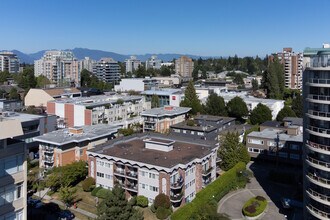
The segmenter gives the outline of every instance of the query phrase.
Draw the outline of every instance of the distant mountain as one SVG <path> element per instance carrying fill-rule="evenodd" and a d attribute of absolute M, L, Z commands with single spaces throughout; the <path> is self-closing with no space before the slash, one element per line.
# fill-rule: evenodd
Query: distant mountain
<path fill-rule="evenodd" d="M 66 49 L 73 52 L 75 56 L 79 59 L 83 59 L 86 57 L 90 57 L 90 58 L 95 60 L 99 60 L 104 57 L 110 57 L 117 61 L 124 62 L 126 58 L 127 59 L 132 55 L 124 55 L 112 52 L 104 51 L 100 50 L 96 50 L 84 48 L 75 48 L 73 49 Z M 34 61 L 39 59 L 42 57 L 46 50 L 39 51 L 35 53 L 27 54 L 17 50 L 12 50 L 19 58 L 21 63 L 25 63 L 32 64 L 34 63 Z M 164 61 L 164 62 L 171 61 L 178 58 L 184 54 L 173 54 L 169 53 L 167 54 L 153 54 L 135 55 L 137 58 L 144 62 L 145 61 L 153 55 L 155 55 L 160 59 Z M 186 56 L 196 59 L 200 58 L 205 59 L 209 58 L 211 57 L 201 56 L 191 55 L 187 54 Z"/>

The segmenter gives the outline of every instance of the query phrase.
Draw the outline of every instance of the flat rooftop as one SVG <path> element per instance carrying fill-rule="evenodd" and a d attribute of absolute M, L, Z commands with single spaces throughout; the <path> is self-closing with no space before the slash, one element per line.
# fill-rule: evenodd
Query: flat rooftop
<path fill-rule="evenodd" d="M 133 161 L 166 168 L 171 168 L 179 164 L 186 164 L 196 159 L 200 159 L 210 154 L 215 147 L 216 147 L 215 142 L 208 142 L 204 141 L 203 143 L 192 143 L 187 139 L 183 140 L 182 138 L 178 139 L 177 137 L 158 134 L 153 133 L 149 134 L 143 133 L 142 134 L 134 135 L 122 138 L 118 138 L 110 141 L 104 144 L 100 145 L 93 149 L 88 151 L 91 152 L 109 156 L 114 157 L 119 159 L 123 159 Z M 154 150 L 145 148 L 145 140 L 150 138 L 167 144 L 173 141 L 173 150 L 166 152 L 158 150 Z"/>
<path fill-rule="evenodd" d="M 232 121 L 236 119 L 234 118 L 221 116 L 205 115 L 198 115 L 194 117 L 196 118 L 194 119 L 199 120 L 214 121 L 214 122 L 221 121 L 225 124 L 226 123 L 230 121 Z"/>
<path fill-rule="evenodd" d="M 258 132 L 255 131 L 248 134 L 248 137 L 252 137 L 270 139 L 275 139 L 277 138 L 277 134 L 279 134 L 279 137 L 280 141 L 288 141 L 303 142 L 303 136 L 302 134 L 294 135 L 289 135 L 285 133 L 284 134 L 282 130 L 269 128 L 267 129 L 262 130 L 264 131 Z"/>
<path fill-rule="evenodd" d="M 284 104 L 284 100 L 266 99 L 261 98 L 257 98 L 252 96 L 247 95 L 247 93 L 245 92 L 232 92 L 224 93 L 222 92 L 218 95 L 222 97 L 223 97 L 225 101 L 228 101 L 237 96 L 241 98 L 246 102 L 256 102 L 261 103 L 265 105 L 272 105 L 279 102 L 283 102 Z"/>
<path fill-rule="evenodd" d="M 184 107 L 166 106 L 159 108 L 155 108 L 147 110 L 141 113 L 142 116 L 150 116 L 157 117 L 168 116 L 172 116 L 181 115 L 186 113 L 190 111 L 191 109 L 192 108 Z"/>
<path fill-rule="evenodd" d="M 7 120 L 14 119 L 19 120 L 21 122 L 26 122 L 35 120 L 39 120 L 41 118 L 47 117 L 42 115 L 28 114 L 16 112 L 12 112 L 4 111 L 6 112 L 2 112 L 2 117 L 5 119 L 9 119 Z"/>
<path fill-rule="evenodd" d="M 113 95 L 109 95 L 111 96 L 105 95 L 96 95 L 98 96 L 82 97 L 68 98 L 55 100 L 50 102 L 60 103 L 64 103 L 63 104 L 69 103 L 77 105 L 82 105 L 88 107 L 98 106 L 108 104 L 115 104 L 118 100 L 122 100 L 125 102 L 134 101 L 138 101 L 144 98 L 141 96 L 133 96 Z"/>
<path fill-rule="evenodd" d="M 204 126 L 200 125 L 189 126 L 186 121 L 183 121 L 183 122 L 175 124 L 170 126 L 172 128 L 182 129 L 189 130 L 205 132 L 210 132 L 216 130 L 217 128 L 213 126 L 208 125 Z"/>
<path fill-rule="evenodd" d="M 141 92 L 141 94 L 148 95 L 159 95 L 168 96 L 174 94 L 183 94 L 182 90 L 180 89 L 164 89 L 160 90 L 147 90 L 143 92 Z"/>
<path fill-rule="evenodd" d="M 47 143 L 57 145 L 61 145 L 71 143 L 77 143 L 82 142 L 88 140 L 92 140 L 110 135 L 116 133 L 120 127 L 118 126 L 109 125 L 105 124 L 98 124 L 96 125 L 77 127 L 72 128 L 76 130 L 83 129 L 82 133 L 73 133 L 69 131 L 71 128 L 68 128 L 55 131 L 47 133 L 41 136 L 36 137 L 35 136 L 34 141 L 38 141 L 43 143 Z"/>

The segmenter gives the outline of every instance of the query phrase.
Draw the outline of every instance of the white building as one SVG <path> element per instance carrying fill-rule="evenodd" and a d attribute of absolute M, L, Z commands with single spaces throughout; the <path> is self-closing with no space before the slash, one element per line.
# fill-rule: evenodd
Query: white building
<path fill-rule="evenodd" d="M 104 188 L 111 189 L 116 185 L 121 186 L 126 192 L 128 198 L 133 196 L 142 195 L 148 198 L 151 205 L 158 194 L 163 193 L 169 196 L 173 207 L 178 207 L 193 200 L 198 192 L 204 187 L 216 179 L 216 171 L 217 145 L 213 142 L 208 142 L 204 140 L 196 140 L 193 144 L 189 139 L 173 136 L 171 137 L 158 134 L 142 134 L 126 137 L 122 139 L 115 139 L 93 149 L 87 151 L 89 167 L 89 176 L 96 178 L 96 185 Z"/>
<path fill-rule="evenodd" d="M 154 55 L 152 56 L 147 61 L 146 59 L 145 67 L 146 65 L 146 70 L 151 69 L 149 68 L 156 69 L 160 69 L 161 67 L 161 62 L 162 62 L 159 58 L 158 60 L 156 55 Z"/>
<path fill-rule="evenodd" d="M 97 62 L 89 57 L 85 57 L 84 59 L 80 61 L 81 63 L 81 68 L 82 70 L 85 69 L 89 71 L 89 72 L 93 72 L 93 64 Z"/>
<path fill-rule="evenodd" d="M 120 81 L 119 85 L 115 85 L 115 88 L 114 88 L 116 92 L 126 92 L 131 90 L 134 91 L 140 92 L 154 88 L 158 87 L 157 84 L 157 80 L 153 78 L 149 78 L 148 77 L 144 78 L 125 78 Z"/>
<path fill-rule="evenodd" d="M 7 71 L 10 73 L 18 73 L 19 71 L 19 60 L 17 56 L 17 55 L 12 52 L 6 51 L 2 51 L 4 52 L 0 52 L 0 71 Z"/>
<path fill-rule="evenodd" d="M 233 92 L 229 92 L 231 93 L 223 93 L 217 94 L 224 98 L 225 102 L 227 103 L 233 98 L 237 96 L 243 99 L 247 106 L 249 111 L 251 111 L 260 103 L 266 105 L 272 112 L 272 118 L 273 120 L 276 119 L 277 115 L 279 112 L 284 106 L 284 100 L 264 99 L 260 98 L 256 98 L 252 96 L 248 96 L 246 92 L 237 92 L 239 93 Z"/>
<path fill-rule="evenodd" d="M 93 74 L 97 76 L 99 80 L 109 83 L 115 83 L 119 81 L 120 79 L 120 67 L 117 61 L 116 61 L 111 58 L 102 58 L 101 60 L 93 64 Z"/>
<path fill-rule="evenodd" d="M 132 73 L 136 70 L 137 70 L 140 65 L 141 65 L 141 61 L 140 60 L 135 57 L 137 56 L 131 56 L 130 59 L 126 59 L 125 61 L 126 67 L 126 73 L 130 72 Z"/>
<path fill-rule="evenodd" d="M 179 107 L 182 100 L 183 100 L 184 96 L 184 94 L 181 89 L 154 89 L 150 90 L 147 90 L 141 93 L 143 95 L 146 97 L 146 101 L 150 101 L 151 102 L 153 94 L 154 95 L 158 96 L 159 100 L 159 107 L 162 107 L 170 105 L 170 106 L 174 106 Z"/>
<path fill-rule="evenodd" d="M 34 62 L 34 70 L 35 76 L 43 75 L 45 76 L 54 83 L 60 86 L 66 86 L 73 85 L 79 88 L 81 79 L 80 73 L 81 71 L 81 63 L 75 58 L 73 53 L 69 51 L 46 51 L 42 58 Z"/>

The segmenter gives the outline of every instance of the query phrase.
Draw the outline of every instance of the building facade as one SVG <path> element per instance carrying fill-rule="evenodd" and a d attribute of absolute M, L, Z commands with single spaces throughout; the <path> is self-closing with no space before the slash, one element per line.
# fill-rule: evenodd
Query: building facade
<path fill-rule="evenodd" d="M 183 107 L 166 106 L 159 108 L 155 108 L 144 111 L 141 115 L 143 119 L 143 130 L 146 131 L 153 131 L 163 133 L 169 132 L 170 128 L 170 126 L 178 123 L 182 122 L 187 119 L 187 115 L 191 108 Z"/>
<path fill-rule="evenodd" d="M 127 78 L 121 79 L 120 83 L 114 87 L 116 92 L 123 92 L 134 91 L 141 92 L 147 90 L 148 90 L 159 87 L 158 86 L 158 82 L 156 79 L 147 77 L 145 78 Z"/>
<path fill-rule="evenodd" d="M 87 152 L 89 163 L 89 176 L 96 178 L 96 185 L 105 188 L 111 189 L 117 184 L 124 188 L 128 198 L 133 196 L 142 195 L 148 198 L 151 205 L 158 194 L 163 193 L 169 196 L 173 207 L 178 207 L 193 200 L 198 192 L 205 186 L 215 180 L 216 176 L 216 167 L 217 147 L 215 143 L 199 142 L 191 143 L 189 139 L 185 140 L 171 137 L 153 134 L 148 135 L 142 134 L 134 136 L 128 136 L 121 140 L 115 139 L 101 146 Z"/>
<path fill-rule="evenodd" d="M 159 100 L 159 107 L 163 107 L 168 105 L 173 106 L 179 107 L 182 100 L 183 100 L 184 96 L 184 94 L 182 90 L 180 89 L 150 89 L 152 90 L 147 90 L 143 92 L 140 93 L 145 96 L 146 100 L 147 101 L 151 101 L 153 96 L 157 96 Z"/>
<path fill-rule="evenodd" d="M 194 68 L 194 63 L 191 58 L 185 56 L 181 56 L 181 57 L 175 60 L 175 70 L 176 74 L 178 74 L 182 77 L 186 78 L 190 78 L 192 77 L 192 73 Z"/>
<path fill-rule="evenodd" d="M 73 53 L 69 51 L 46 51 L 42 58 L 34 62 L 34 70 L 35 76 L 43 75 L 47 77 L 51 82 L 60 86 L 72 86 L 79 87 L 81 80 L 81 63 L 75 58 Z"/>
<path fill-rule="evenodd" d="M 93 148 L 97 145 L 102 144 L 109 140 L 113 139 L 117 133 L 119 127 L 114 126 L 110 125 L 99 124 L 90 126 L 76 127 L 54 131 L 34 138 L 34 140 L 39 142 L 39 167 L 49 169 L 54 167 L 63 166 L 71 163 L 77 161 L 82 160 L 87 161 L 86 151 Z"/>
<path fill-rule="evenodd" d="M 27 220 L 27 169 L 26 154 L 25 143 L 12 138 L 23 134 L 22 128 L 20 122 L 17 120 L 11 120 L 5 119 L 0 116 L 0 187 L 0 219 L 18 219 Z"/>
<path fill-rule="evenodd" d="M 18 73 L 19 71 L 19 60 L 16 54 L 6 51 L 2 51 L 4 52 L 0 52 L 0 71 L 7 71 L 10 73 Z"/>
<path fill-rule="evenodd" d="M 151 108 L 150 102 L 146 102 L 144 97 L 140 96 L 126 96 L 112 95 L 110 96 L 104 95 L 99 96 L 85 97 L 78 98 L 64 99 L 51 101 L 47 103 L 47 113 L 57 115 L 62 121 L 60 127 L 69 127 L 100 124 L 107 124 L 127 126 L 138 122 L 142 123 L 142 120 L 140 116 L 143 111 Z"/>
<path fill-rule="evenodd" d="M 120 80 L 120 74 L 121 72 L 120 67 L 117 61 L 116 61 L 111 58 L 102 58 L 101 60 L 93 64 L 93 74 L 97 76 L 99 80 L 109 83 L 113 83 L 114 84 Z"/>
<path fill-rule="evenodd" d="M 291 89 L 297 89 L 301 90 L 302 88 L 302 83 L 303 63 L 303 54 L 301 53 L 297 53 L 293 52 L 292 48 L 283 48 L 282 52 L 277 53 L 277 56 L 280 62 L 283 66 L 284 67 L 284 71 L 285 87 Z M 272 56 L 270 56 L 271 60 Z"/>
<path fill-rule="evenodd" d="M 130 59 L 126 59 L 125 61 L 126 69 L 126 73 L 130 72 L 132 73 L 136 70 L 137 70 L 140 65 L 141 65 L 141 61 L 140 60 L 135 57 L 137 56 L 131 56 Z"/>
<path fill-rule="evenodd" d="M 81 63 L 81 68 L 82 70 L 85 69 L 89 71 L 89 72 L 93 72 L 93 65 L 97 62 L 89 57 L 85 57 L 84 59 L 80 61 Z"/>
<path fill-rule="evenodd" d="M 303 75 L 304 77 L 303 83 L 304 111 L 304 159 L 305 160 L 304 167 L 304 216 L 308 219 L 330 219 L 330 204 L 329 200 L 330 190 L 330 110 L 330 90 L 329 86 L 330 78 L 330 46 L 325 44 L 323 48 L 306 48 L 304 51 L 304 57 L 308 58 L 309 63 L 306 63 L 306 68 Z"/>
<path fill-rule="evenodd" d="M 162 62 L 159 58 L 158 60 L 156 55 L 154 55 L 152 56 L 148 59 L 146 60 L 145 64 L 146 70 L 151 69 L 149 68 L 155 69 L 159 69 L 161 68 L 161 64 Z"/>

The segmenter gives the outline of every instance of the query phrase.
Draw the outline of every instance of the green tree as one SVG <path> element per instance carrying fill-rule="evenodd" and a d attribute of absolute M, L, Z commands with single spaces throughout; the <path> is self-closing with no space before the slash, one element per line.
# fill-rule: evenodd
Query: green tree
<path fill-rule="evenodd" d="M 13 87 L 13 89 L 12 87 L 9 93 L 9 97 L 7 98 L 12 99 L 20 99 L 20 95 L 18 93 L 17 89 Z"/>
<path fill-rule="evenodd" d="M 238 85 L 244 85 L 244 82 L 242 74 L 236 74 L 233 80 L 233 82 L 237 84 Z"/>
<path fill-rule="evenodd" d="M 261 124 L 266 121 L 272 120 L 272 113 L 271 111 L 267 106 L 260 103 L 252 110 L 250 117 L 250 120 L 251 124 L 255 125 L 257 124 Z"/>
<path fill-rule="evenodd" d="M 77 190 L 76 188 L 72 187 L 61 187 L 59 191 L 59 194 L 61 199 L 65 204 L 70 205 L 72 204 L 75 198 L 75 194 Z"/>
<path fill-rule="evenodd" d="M 296 117 L 296 114 L 295 113 L 290 107 L 286 106 L 284 108 L 280 110 L 276 118 L 277 121 L 284 121 L 282 120 L 286 117 Z"/>
<path fill-rule="evenodd" d="M 292 102 L 292 109 L 298 118 L 299 117 L 303 117 L 303 99 L 299 92 L 293 99 Z"/>
<path fill-rule="evenodd" d="M 284 70 L 283 66 L 279 61 L 277 57 L 274 57 L 274 60 L 270 62 L 266 71 L 264 72 L 262 82 L 264 89 L 266 89 L 268 98 L 277 99 L 282 99 L 283 97 L 285 87 L 284 86 Z"/>
<path fill-rule="evenodd" d="M 47 84 L 48 85 L 51 84 L 50 80 L 45 76 L 43 75 L 39 75 L 36 79 L 36 87 L 41 88 L 45 88 Z"/>
<path fill-rule="evenodd" d="M 133 71 L 133 75 L 134 73 L 136 77 L 139 78 L 145 78 L 143 77 L 147 76 L 147 72 L 144 66 L 140 65 L 137 69 Z"/>
<path fill-rule="evenodd" d="M 151 100 L 151 108 L 158 108 L 160 105 L 160 101 L 158 96 L 154 94 L 153 93 Z"/>
<path fill-rule="evenodd" d="M 23 72 L 18 74 L 14 77 L 18 84 L 18 86 L 22 88 L 27 90 L 31 88 L 35 88 L 37 83 L 34 74 L 34 68 L 32 67 L 26 67 L 23 71 Z"/>
<path fill-rule="evenodd" d="M 124 136 L 128 136 L 133 134 L 134 132 L 135 131 L 131 128 L 122 128 L 118 130 L 118 133 L 123 135 Z"/>
<path fill-rule="evenodd" d="M 199 99 L 198 98 L 193 82 L 194 81 L 190 81 L 185 91 L 185 96 L 184 100 L 180 103 L 180 106 L 185 107 L 190 107 L 191 109 L 191 114 L 196 115 L 194 114 L 198 114 L 197 113 L 202 111 L 202 106 Z"/>
<path fill-rule="evenodd" d="M 238 162 L 242 162 L 247 163 L 250 161 L 250 157 L 244 144 L 240 143 L 239 138 L 239 134 L 234 132 L 228 132 L 226 135 L 221 137 L 220 140 L 220 147 L 218 151 L 218 155 L 221 159 L 220 166 L 222 169 L 226 171 L 230 169 L 235 166 Z"/>
<path fill-rule="evenodd" d="M 259 90 L 257 89 L 259 88 L 258 81 L 256 79 L 253 79 L 252 82 L 252 87 L 253 91 Z"/>
<path fill-rule="evenodd" d="M 161 66 L 160 71 L 160 75 L 163 76 L 171 76 L 169 75 L 173 74 L 170 68 L 166 66 Z"/>
<path fill-rule="evenodd" d="M 98 218 L 96 219 L 101 220 L 141 220 L 143 219 L 143 215 L 137 210 L 133 207 L 133 205 L 128 202 L 125 197 L 125 191 L 121 188 L 119 186 L 115 185 L 109 196 L 108 196 L 101 202 L 97 208 Z"/>
<path fill-rule="evenodd" d="M 225 103 L 224 99 L 220 96 L 219 97 L 216 93 L 212 93 L 212 94 L 208 96 L 206 103 L 205 110 L 207 114 L 214 115 L 223 116 L 227 115 Z"/>
<path fill-rule="evenodd" d="M 11 74 L 7 71 L 0 71 L 0 84 L 2 84 L 8 80 L 6 79 L 11 77 Z"/>
<path fill-rule="evenodd" d="M 240 120 L 242 120 L 242 118 L 248 115 L 248 109 L 246 104 L 243 100 L 242 98 L 238 97 L 234 97 L 234 98 L 230 100 L 227 104 L 227 110 L 230 117 L 234 117 Z"/>

